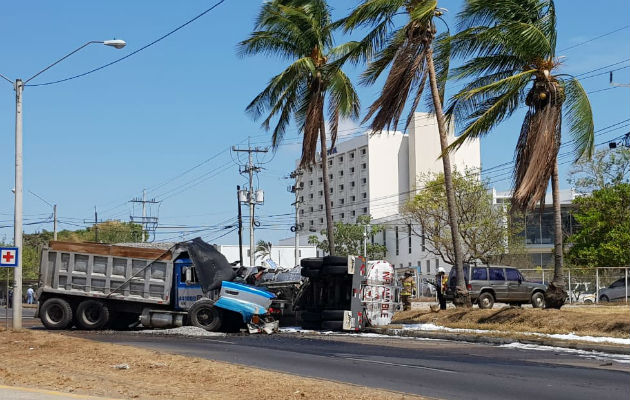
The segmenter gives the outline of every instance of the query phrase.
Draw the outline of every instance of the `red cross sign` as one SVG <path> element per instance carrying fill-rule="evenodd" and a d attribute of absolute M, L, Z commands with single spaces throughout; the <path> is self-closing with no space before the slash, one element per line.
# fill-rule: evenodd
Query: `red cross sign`
<path fill-rule="evenodd" d="M 18 259 L 18 248 L 13 247 L 11 248 L 0 248 L 0 267 L 16 267 Z"/>

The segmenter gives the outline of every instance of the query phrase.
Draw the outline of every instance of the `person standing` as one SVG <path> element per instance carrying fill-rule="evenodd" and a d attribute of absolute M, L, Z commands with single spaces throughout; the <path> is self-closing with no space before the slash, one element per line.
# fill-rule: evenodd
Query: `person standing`
<path fill-rule="evenodd" d="M 34 290 L 32 286 L 29 286 L 27 290 L 27 304 L 34 304 L 35 302 L 35 294 Z"/>
<path fill-rule="evenodd" d="M 447 288 L 448 282 L 448 277 L 444 268 L 439 266 L 438 271 L 436 278 L 436 285 L 438 299 L 440 307 L 440 310 L 446 310 L 446 298 L 445 296 Z"/>
<path fill-rule="evenodd" d="M 404 275 L 404 280 L 403 278 L 402 284 L 403 288 L 401 292 L 401 296 L 403 305 L 403 311 L 411 310 L 411 305 L 410 298 L 415 292 L 415 281 L 410 271 L 406 271 Z"/>

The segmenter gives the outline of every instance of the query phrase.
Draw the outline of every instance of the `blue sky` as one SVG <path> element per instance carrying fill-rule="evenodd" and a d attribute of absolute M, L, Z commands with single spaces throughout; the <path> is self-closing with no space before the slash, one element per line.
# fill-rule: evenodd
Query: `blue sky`
<path fill-rule="evenodd" d="M 123 61 L 88 76 L 58 84 L 24 89 L 24 203 L 25 223 L 37 223 L 48 218 L 52 209 L 30 191 L 59 206 L 60 229 L 76 229 L 93 216 L 96 205 L 101 219 L 115 218 L 126 220 L 133 211 L 128 200 L 140 196 L 143 188 L 149 189 L 148 196 L 163 202 L 151 212 L 161 220 L 160 239 L 178 238 L 178 230 L 196 231 L 208 240 L 219 243 L 236 243 L 236 234 L 222 228 L 236 220 L 235 185 L 246 183 L 228 150 L 231 145 L 245 146 L 249 137 L 258 146 L 269 145 L 268 135 L 243 110 L 247 104 L 284 65 L 283 61 L 262 56 L 241 58 L 236 53 L 236 44 L 247 37 L 261 2 L 228 0 L 213 11 L 163 41 Z M 139 49 L 212 5 L 213 1 L 57 2 L 23 0 L 4 3 L 0 22 L 0 34 L 7 39 L 3 44 L 0 72 L 11 79 L 26 78 L 88 40 L 125 39 L 129 45 L 121 51 L 94 44 L 43 74 L 31 83 L 45 83 L 82 73 Z M 564 72 L 578 75 L 620 61 L 626 61 L 583 77 L 630 65 L 629 10 L 628 0 L 607 0 L 597 8 L 588 0 L 557 0 L 559 55 L 564 56 Z M 257 210 L 262 225 L 256 238 L 273 241 L 289 235 L 292 195 L 285 191 L 290 182 L 284 178 L 294 167 L 294 160 L 300 155 L 296 130 L 289 130 L 287 144 L 259 159 L 265 163 L 257 181 L 265 193 L 265 204 Z M 14 92 L 8 82 L 0 81 L 0 124 L 2 156 L 0 160 L 0 238 L 12 239 L 14 168 Z M 516 115 L 482 140 L 482 166 L 486 168 L 511 161 L 523 114 Z M 596 130 L 630 118 L 630 89 L 621 88 L 591 93 Z M 610 88 L 606 74 L 583 80 L 588 92 Z M 626 122 L 595 137 L 598 144 L 629 131 Z M 486 175 L 498 190 L 509 189 L 509 175 L 496 173 Z M 380 87 L 358 88 L 364 109 L 371 103 Z M 336 17 L 344 15 L 356 2 L 330 1 Z M 442 1 L 441 5 L 449 9 L 447 19 L 452 26 L 461 1 Z M 615 81 L 630 83 L 630 67 L 615 72 Z M 52 228 L 52 223 L 25 225 L 26 232 Z M 341 128 L 347 135 L 359 132 L 358 124 L 348 122 Z M 567 187 L 566 176 L 569 164 L 561 165 L 562 187 Z M 581 43 L 621 27 L 627 28 L 581 45 Z M 191 228 L 171 228 L 167 226 L 186 226 Z"/>

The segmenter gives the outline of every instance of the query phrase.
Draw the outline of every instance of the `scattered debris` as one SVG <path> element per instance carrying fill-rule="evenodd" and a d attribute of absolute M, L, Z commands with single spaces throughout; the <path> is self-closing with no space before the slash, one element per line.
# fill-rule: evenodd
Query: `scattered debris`
<path fill-rule="evenodd" d="M 127 370 L 131 367 L 127 364 L 124 363 L 122 364 L 113 365 L 113 368 L 121 370 Z"/>

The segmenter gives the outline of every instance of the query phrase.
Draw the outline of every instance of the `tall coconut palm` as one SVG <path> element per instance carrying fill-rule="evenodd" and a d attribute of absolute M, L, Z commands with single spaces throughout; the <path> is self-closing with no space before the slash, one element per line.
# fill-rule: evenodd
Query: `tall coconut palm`
<path fill-rule="evenodd" d="M 272 253 L 272 246 L 271 242 L 266 242 L 263 240 L 259 240 L 256 245 L 256 247 L 255 251 L 256 257 L 254 258 L 259 258 L 264 261 L 266 259 L 271 259 Z"/>
<path fill-rule="evenodd" d="M 463 257 L 454 192 L 450 156 L 446 150 L 448 146 L 447 129 L 442 105 L 443 101 L 445 80 L 448 70 L 448 46 L 434 46 L 441 38 L 436 37 L 437 28 L 434 20 L 442 15 L 436 0 L 365 0 L 344 20 L 346 30 L 351 30 L 363 25 L 369 25 L 373 28 L 353 51 L 362 53 L 366 59 L 372 59 L 363 75 L 363 83 L 372 84 L 390 67 L 383 87 L 379 96 L 370 107 L 364 121 L 372 119 L 371 128 L 373 132 L 380 132 L 386 128 L 396 128 L 405 107 L 410 107 L 405 126 L 408 126 L 420 101 L 428 78 L 431 94 L 429 103 L 435 114 L 441 144 L 444 179 L 447 198 L 449 225 L 453 242 L 456 273 L 456 288 L 455 305 L 470 305 L 470 298 L 465 282 L 463 270 Z M 392 30 L 394 16 L 403 14 L 406 19 L 403 25 Z M 434 61 L 434 48 L 436 52 L 436 59 L 440 60 L 436 68 Z"/>
<path fill-rule="evenodd" d="M 336 141 L 339 118 L 358 118 L 360 105 L 358 97 L 350 80 L 340 67 L 356 44 L 351 42 L 334 47 L 333 32 L 337 25 L 332 21 L 328 4 L 323 0 L 275 0 L 264 3 L 255 23 L 255 31 L 239 45 L 240 52 L 245 55 L 263 53 L 277 56 L 293 61 L 286 69 L 271 79 L 267 87 L 248 105 L 246 110 L 256 119 L 266 114 L 262 124 L 263 129 L 269 130 L 273 120 L 278 119 L 272 131 L 272 147 L 277 150 L 293 117 L 303 135 L 300 167 L 309 167 L 315 164 L 317 141 L 320 141 L 321 165 L 323 178 L 328 242 L 334 244 L 334 226 L 332 220 L 327 158 L 326 124 L 324 106 L 328 103 L 328 115 L 331 132 L 331 148 Z M 331 253 L 335 251 L 332 244 Z"/>
<path fill-rule="evenodd" d="M 464 123 L 463 131 L 452 147 L 456 148 L 467 139 L 482 136 L 510 116 L 524 103 L 527 109 L 516 148 L 512 203 L 515 209 L 530 209 L 544 200 L 549 181 L 551 180 L 555 225 L 554 258 L 554 276 L 546 295 L 547 307 L 561 308 L 566 296 L 562 274 L 563 258 L 561 214 L 559 196 L 557 156 L 561 142 L 561 130 L 563 115 L 567 122 L 576 159 L 592 156 L 594 135 L 591 105 L 585 91 L 576 77 L 557 73 L 562 64 L 556 56 L 556 18 L 554 0 L 504 0 L 500 1 L 466 0 L 463 10 L 458 14 L 461 31 L 451 38 L 451 55 L 468 60 L 453 71 L 452 77 L 471 81 L 455 95 L 451 107 L 455 117 Z"/>

